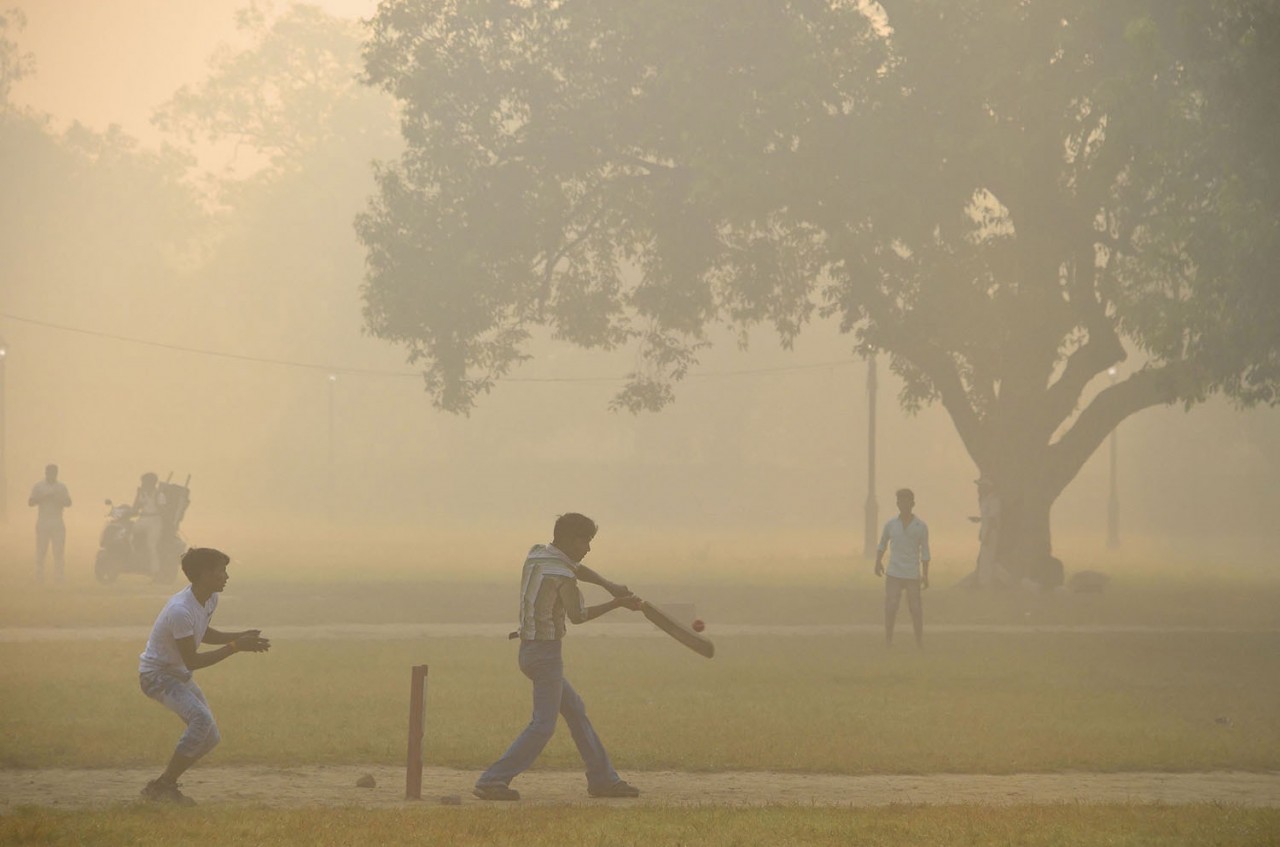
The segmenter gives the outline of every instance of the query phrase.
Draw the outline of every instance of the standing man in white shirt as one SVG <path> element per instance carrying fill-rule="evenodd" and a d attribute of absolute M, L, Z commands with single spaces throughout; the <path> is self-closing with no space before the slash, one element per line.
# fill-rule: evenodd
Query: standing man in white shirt
<path fill-rule="evenodd" d="M 879 543 L 875 565 L 876 576 L 886 575 L 885 627 L 886 646 L 891 646 L 895 620 L 902 594 L 906 592 L 917 645 L 922 647 L 923 635 L 923 619 L 921 591 L 928 588 L 928 571 L 930 560 L 927 525 L 913 513 L 915 499 L 912 490 L 904 488 L 897 491 L 896 497 L 899 514 L 886 523 Z M 887 549 L 891 552 L 887 576 L 882 561 Z"/>
<path fill-rule="evenodd" d="M 53 550 L 55 580 L 62 583 L 64 576 L 66 531 L 63 519 L 63 510 L 72 505 L 67 486 L 58 480 L 58 465 L 49 463 L 45 470 L 45 479 L 35 484 L 29 498 L 29 506 L 38 508 L 36 528 L 36 576 L 38 581 L 44 581 L 44 564 L 50 545 Z"/>
<path fill-rule="evenodd" d="M 213 665 L 238 652 L 265 653 L 271 645 L 257 630 L 229 633 L 220 632 L 209 625 L 221 592 L 228 582 L 227 567 L 230 558 L 221 551 L 210 548 L 192 548 L 182 556 L 182 570 L 192 584 L 171 597 L 157 618 L 139 663 L 140 687 L 144 693 L 178 715 L 187 726 L 164 772 L 145 786 L 141 792 L 148 800 L 193 806 L 195 802 L 180 792 L 177 780 L 187 769 L 219 743 L 220 734 L 205 696 L 192 677 L 195 670 Z M 198 646 L 202 643 L 220 645 L 219 649 L 199 653 Z"/>

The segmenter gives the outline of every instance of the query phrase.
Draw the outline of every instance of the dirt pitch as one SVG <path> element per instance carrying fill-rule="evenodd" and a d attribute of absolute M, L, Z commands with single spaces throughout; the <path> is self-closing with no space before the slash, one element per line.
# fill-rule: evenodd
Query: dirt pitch
<path fill-rule="evenodd" d="M 594 804 L 630 804 L 752 806 L 781 804 L 805 806 L 883 806 L 891 804 L 984 805 L 1076 803 L 1215 803 L 1261 807 L 1280 807 L 1280 773 L 1087 773 L 984 775 L 963 774 L 856 776 L 754 772 L 685 773 L 675 772 L 636 772 L 623 775 L 644 792 L 639 800 L 592 800 L 586 796 L 584 776 L 579 772 L 535 771 L 522 775 L 513 786 L 522 791 L 522 804 L 553 805 Z M 393 807 L 405 804 L 405 769 L 391 766 L 195 767 L 183 781 L 183 790 L 202 804 L 240 804 L 279 807 L 338 806 Z M 139 802 L 139 789 L 158 769 L 41 769 L 0 771 L 0 813 L 21 806 L 80 808 Z M 442 768 L 424 769 L 422 803 L 437 804 L 450 795 L 460 797 L 462 805 L 481 804 L 470 792 L 476 773 Z M 356 781 L 366 774 L 374 777 L 376 788 L 356 788 Z"/>

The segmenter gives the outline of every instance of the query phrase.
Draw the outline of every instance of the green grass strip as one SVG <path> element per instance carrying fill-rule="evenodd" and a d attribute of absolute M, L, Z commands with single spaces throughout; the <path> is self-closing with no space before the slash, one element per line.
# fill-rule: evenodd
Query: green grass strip
<path fill-rule="evenodd" d="M 932 639 L 923 653 L 908 643 L 887 652 L 874 638 L 810 637 L 721 638 L 716 659 L 706 661 L 666 639 L 581 639 L 565 644 L 567 671 L 620 771 L 671 770 L 694 772 L 736 770 L 855 774 L 1273 770 L 1280 769 L 1280 635 L 1219 633 L 1064 635 L 959 634 Z M 239 656 L 197 674 L 222 729 L 223 741 L 207 761 L 215 765 L 395 764 L 404 762 L 410 665 L 430 664 L 425 747 L 427 764 L 478 771 L 498 756 L 529 719 L 530 690 L 516 666 L 514 646 L 504 640 L 461 638 L 413 641 L 279 641 L 269 654 Z M 139 692 L 136 671 L 138 644 L 119 642 L 0 644 L 0 768 L 163 766 L 182 730 L 181 721 Z M 543 768 L 575 770 L 581 765 L 563 725 L 537 764 Z"/>
<path fill-rule="evenodd" d="M 1206 806 L 1084 806 L 1060 805 L 992 808 L 900 806 L 883 809 L 846 809 L 779 807 L 748 809 L 657 807 L 634 808 L 442 807 L 397 810 L 210 807 L 183 810 L 132 806 L 99 811 L 62 812 L 24 808 L 0 817 L 0 844 L 15 845 L 129 844 L 138 847 L 167 847 L 174 844 L 255 845 L 322 847 L 329 845 L 455 845 L 519 844 L 523 847 L 605 847 L 658 847 L 665 844 L 698 847 L 741 847 L 790 844 L 875 847 L 944 847 L 948 845 L 1046 847 L 1251 847 L 1275 844 L 1280 836 L 1280 810 Z"/>

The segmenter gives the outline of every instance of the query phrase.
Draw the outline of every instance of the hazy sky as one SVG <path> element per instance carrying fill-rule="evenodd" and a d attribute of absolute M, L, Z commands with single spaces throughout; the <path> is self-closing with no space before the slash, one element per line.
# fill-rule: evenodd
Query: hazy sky
<path fill-rule="evenodd" d="M 150 113 L 181 85 L 201 79 L 210 55 L 219 44 L 236 42 L 235 12 L 247 6 L 246 0 L 5 0 L 4 7 L 22 9 L 28 21 L 20 43 L 36 57 L 36 74 L 15 87 L 14 100 L 51 114 L 61 120 L 76 119 L 99 130 L 114 122 L 144 140 L 154 141 L 158 136 L 150 126 Z M 376 0 L 317 0 L 313 4 L 337 15 L 366 19 L 376 11 Z"/>
<path fill-rule="evenodd" d="M 866 474 L 865 366 L 859 363 L 792 372 L 690 380 L 677 389 L 677 404 L 659 415 L 635 418 L 605 410 L 615 385 L 604 383 L 504 383 L 468 420 L 433 412 L 416 379 L 344 379 L 332 388 L 320 373 L 172 355 L 158 371 L 153 351 L 9 322 L 4 328 L 11 345 L 8 477 L 11 513 L 48 459 L 60 457 L 68 482 L 84 496 L 83 524 L 96 523 L 101 497 L 126 494 L 144 465 L 199 477 L 193 517 L 286 501 L 323 486 L 331 432 L 340 485 L 359 514 L 404 522 L 497 514 L 507 519 L 530 512 L 524 487 L 540 484 L 562 508 L 599 509 L 605 521 L 632 520 L 682 528 L 778 525 L 829 549 L 860 547 Z M 160 143 L 149 116 L 181 86 L 200 81 L 217 46 L 235 41 L 235 0 L 8 0 L 28 17 L 19 43 L 36 57 L 36 73 L 14 89 L 14 100 L 53 117 L 58 128 L 75 119 L 99 130 L 114 122 L 149 145 Z M 1280 439 L 1270 436 L 1280 420 L 1274 410 L 1242 416 L 1216 403 L 1189 416 L 1175 408 L 1146 411 L 1122 426 L 1120 463 L 1126 532 L 1149 534 L 1172 529 L 1190 533 L 1228 522 L 1275 538 L 1276 524 L 1262 518 L 1280 504 Z M 896 382 L 882 371 L 878 496 L 884 518 L 899 484 L 917 487 L 920 510 L 963 557 L 974 533 L 964 517 L 974 511 L 973 469 L 946 415 L 936 407 L 909 418 L 895 407 Z M 304 311 L 266 332 L 248 325 L 236 339 L 242 353 L 283 356 L 305 341 L 332 361 L 376 361 L 381 368 L 407 370 L 399 350 L 359 335 L 358 262 L 336 307 L 351 315 L 340 338 L 313 338 L 316 323 Z M 34 280 L 4 301 L 35 319 L 65 319 L 104 332 L 171 341 L 183 339 L 178 327 L 198 325 L 208 292 L 166 292 L 166 323 L 124 325 L 91 297 L 73 306 L 42 300 L 41 282 Z M 721 344 L 694 370 L 722 372 L 851 359 L 849 340 L 828 327 L 806 331 L 794 352 L 783 352 L 763 331 L 749 355 Z M 1095 546 L 1105 527 L 1108 457 L 1104 446 L 1063 496 L 1054 513 L 1060 539 L 1074 532 Z M 553 359 L 540 347 L 540 357 L 514 376 L 620 376 L 629 369 L 628 354 L 602 356 L 562 349 Z M 141 440 L 126 419 L 86 417 L 85 405 L 109 403 L 118 378 L 149 371 L 154 395 L 132 397 L 153 426 Z M 261 423 L 238 415 L 206 422 L 189 433 L 164 415 L 184 415 L 196 396 L 210 391 L 226 397 L 228 409 L 253 409 L 264 416 Z M 23 370 L 18 357 L 53 344 L 66 359 L 48 371 Z M 369 18 L 375 0 L 325 0 L 317 4 L 334 13 Z M 528 425 L 529 408 L 561 409 L 564 421 L 553 427 Z M 150 294 L 91 291 L 103 303 Z"/>

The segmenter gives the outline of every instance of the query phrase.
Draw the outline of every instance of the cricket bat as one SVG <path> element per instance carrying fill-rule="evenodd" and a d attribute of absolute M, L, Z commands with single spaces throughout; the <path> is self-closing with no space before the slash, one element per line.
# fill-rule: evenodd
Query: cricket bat
<path fill-rule="evenodd" d="M 660 608 L 647 601 L 643 601 L 641 611 L 646 618 L 680 643 L 708 659 L 713 658 L 715 649 L 712 641 L 704 636 L 694 631 L 688 626 L 674 619 Z"/>
<path fill-rule="evenodd" d="M 674 618 L 660 608 L 646 601 L 642 601 L 641 610 L 645 617 L 673 638 L 706 658 L 713 658 L 715 646 L 710 640 Z M 632 592 L 626 586 L 611 582 L 590 568 L 579 563 L 575 567 L 575 573 L 580 581 L 603 587 L 616 598 L 632 596 Z"/>

